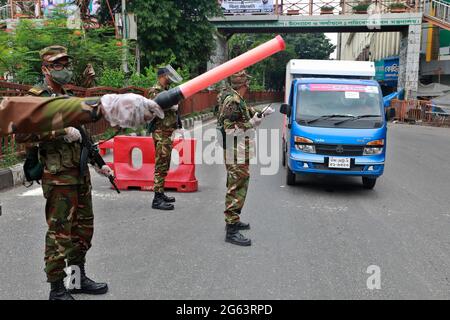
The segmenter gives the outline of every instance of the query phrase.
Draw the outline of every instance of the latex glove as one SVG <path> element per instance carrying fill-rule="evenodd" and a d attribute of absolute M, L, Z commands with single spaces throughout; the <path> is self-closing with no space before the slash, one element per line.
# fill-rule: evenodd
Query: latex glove
<path fill-rule="evenodd" d="M 96 166 L 94 166 L 95 171 L 100 175 L 107 177 L 114 174 L 113 173 L 112 169 L 107 165 L 105 165 L 101 167 L 103 168 L 99 168 Z"/>
<path fill-rule="evenodd" d="M 69 143 L 75 142 L 77 141 L 82 142 L 82 138 L 81 134 L 79 130 L 73 127 L 69 127 L 64 129 L 66 133 L 66 135 L 64 135 L 64 140 Z"/>
<path fill-rule="evenodd" d="M 130 93 L 125 94 L 110 94 L 104 95 L 101 99 L 101 106 L 104 117 L 110 124 L 112 126 L 119 126 L 123 128 L 133 128 L 135 129 L 154 119 L 155 117 L 164 118 L 164 113 L 157 103 L 140 95 Z"/>
<path fill-rule="evenodd" d="M 263 113 L 263 117 L 269 116 L 271 114 L 275 112 L 275 109 L 271 108 L 273 107 L 268 107 Z"/>
<path fill-rule="evenodd" d="M 253 128 L 254 128 L 258 127 L 261 123 L 263 118 L 262 117 L 260 118 L 258 117 L 258 113 L 255 113 L 255 114 L 249 122 L 250 122 Z"/>

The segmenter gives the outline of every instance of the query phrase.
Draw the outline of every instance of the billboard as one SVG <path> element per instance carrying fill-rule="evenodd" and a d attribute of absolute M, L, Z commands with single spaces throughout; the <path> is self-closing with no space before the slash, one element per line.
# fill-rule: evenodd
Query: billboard
<path fill-rule="evenodd" d="M 386 59 L 384 61 L 384 80 L 387 81 L 396 81 L 398 80 L 399 66 L 399 59 L 397 56 L 396 58 Z"/>
<path fill-rule="evenodd" d="M 243 13 L 251 14 L 254 13 L 264 13 L 269 14 L 274 12 L 274 0 L 219 0 L 224 13 L 226 14 Z"/>
<path fill-rule="evenodd" d="M 399 65 L 399 58 L 397 57 L 389 57 L 391 58 L 386 58 L 381 60 L 375 61 L 376 73 L 375 79 L 379 81 L 397 81 L 398 79 Z"/>

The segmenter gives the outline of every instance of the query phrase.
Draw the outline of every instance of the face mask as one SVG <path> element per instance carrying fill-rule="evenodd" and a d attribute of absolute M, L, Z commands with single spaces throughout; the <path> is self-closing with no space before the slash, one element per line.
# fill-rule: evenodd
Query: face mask
<path fill-rule="evenodd" d="M 73 72 L 66 69 L 64 69 L 59 71 L 53 70 L 51 70 L 50 73 L 51 76 L 53 81 L 57 83 L 57 84 L 64 85 L 70 82 L 72 78 L 73 74 Z"/>

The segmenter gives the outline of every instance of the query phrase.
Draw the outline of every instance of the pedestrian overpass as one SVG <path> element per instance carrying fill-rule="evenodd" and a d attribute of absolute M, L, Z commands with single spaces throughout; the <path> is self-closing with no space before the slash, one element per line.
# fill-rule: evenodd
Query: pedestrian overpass
<path fill-rule="evenodd" d="M 297 33 L 320 32 L 397 32 L 401 32 L 400 57 L 399 87 L 404 88 L 407 96 L 412 91 L 417 91 L 422 24 L 428 23 L 450 31 L 450 0 L 272 0 L 274 4 L 270 14 L 240 14 L 228 15 L 209 19 L 217 28 L 218 32 L 217 41 L 217 48 L 210 67 L 220 64 L 227 60 L 227 40 L 233 33 Z M 42 13 L 41 8 L 41 0 L 8 0 L 8 4 L 0 8 L 0 28 L 21 18 L 40 18 Z M 400 9 L 398 2 L 404 5 Z M 363 6 L 369 1 L 370 5 Z"/>
<path fill-rule="evenodd" d="M 412 91 L 417 91 L 419 72 L 419 63 L 422 27 L 422 23 L 430 23 L 444 29 L 450 30 L 450 3 L 445 0 L 373 0 L 366 10 L 361 6 L 362 1 L 350 0 L 274 0 L 274 9 L 272 14 L 237 14 L 209 19 L 218 29 L 217 48 L 210 67 L 218 65 L 227 60 L 227 41 L 232 34 L 239 33 L 298 33 L 321 32 L 353 33 L 362 32 L 401 32 L 400 55 L 399 88 L 404 88 L 407 95 Z M 404 8 L 400 8 L 393 3 L 402 3 Z M 324 11 L 325 6 L 332 7 L 332 10 Z"/>

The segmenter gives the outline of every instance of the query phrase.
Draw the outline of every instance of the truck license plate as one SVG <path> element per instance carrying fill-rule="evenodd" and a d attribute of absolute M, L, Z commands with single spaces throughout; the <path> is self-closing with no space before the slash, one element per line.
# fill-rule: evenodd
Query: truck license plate
<path fill-rule="evenodd" d="M 332 157 L 329 157 L 329 168 L 348 169 L 352 168 L 351 167 L 351 158 Z"/>

